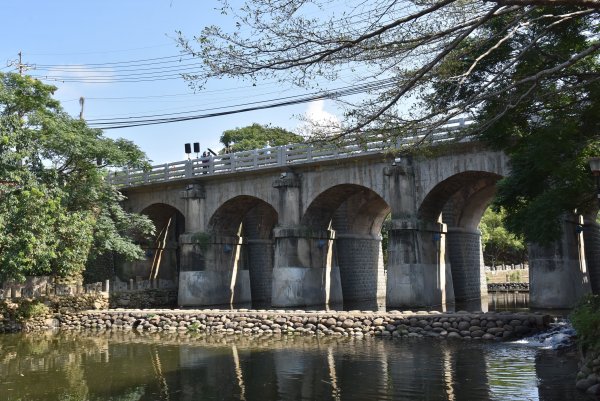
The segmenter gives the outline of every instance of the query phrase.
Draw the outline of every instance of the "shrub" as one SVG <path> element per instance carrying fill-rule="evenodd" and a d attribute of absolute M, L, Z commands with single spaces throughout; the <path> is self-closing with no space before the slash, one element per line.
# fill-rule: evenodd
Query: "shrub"
<path fill-rule="evenodd" d="M 47 314 L 50 310 L 47 305 L 39 301 L 35 300 L 33 301 L 29 301 L 21 302 L 16 312 L 16 319 L 21 320 L 33 318 Z"/>
<path fill-rule="evenodd" d="M 580 344 L 583 349 L 592 349 L 600 352 L 600 295 L 587 295 L 581 299 L 581 300 L 570 315 L 571 322 L 578 334 L 578 339 Z"/>

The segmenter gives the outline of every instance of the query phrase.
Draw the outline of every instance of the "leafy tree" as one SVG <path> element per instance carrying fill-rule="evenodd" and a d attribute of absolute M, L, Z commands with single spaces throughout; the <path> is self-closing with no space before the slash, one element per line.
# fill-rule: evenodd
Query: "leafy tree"
<path fill-rule="evenodd" d="M 209 26 L 191 40 L 179 31 L 179 44 L 184 52 L 201 58 L 206 66 L 200 73 L 186 76 L 193 85 L 201 86 L 210 78 L 239 77 L 256 81 L 266 78 L 312 90 L 321 89 L 323 81 L 346 82 L 326 89 L 329 98 L 338 99 L 346 111 L 343 126 L 323 126 L 323 134 L 334 130 L 344 135 L 376 131 L 383 136 L 413 135 L 416 129 L 430 131 L 457 115 L 476 115 L 481 104 L 492 99 L 508 107 L 520 98 L 501 96 L 516 87 L 529 87 L 538 80 L 557 80 L 565 69 L 583 60 L 590 60 L 597 56 L 600 45 L 597 40 L 599 2 L 587 0 L 442 0 L 438 1 L 388 0 L 248 0 L 235 9 L 228 0 L 222 0 L 222 13 L 232 15 L 234 29 L 227 31 L 217 26 Z M 551 66 L 540 63 L 517 81 L 509 79 L 513 72 L 512 65 L 527 55 L 527 46 L 515 47 L 513 52 L 502 52 L 506 67 L 487 71 L 483 76 L 478 67 L 492 55 L 499 54 L 497 49 L 524 33 L 533 36 L 528 42 L 534 45 L 552 40 L 553 31 L 562 29 L 574 21 L 580 21 L 591 39 L 580 47 L 570 49 L 570 56 Z M 419 101 L 431 91 L 433 82 L 448 69 L 448 60 L 460 61 L 466 58 L 467 62 L 453 62 L 450 81 L 459 84 L 468 79 L 479 79 L 483 90 L 470 93 L 459 101 L 438 105 L 435 109 Z M 566 91 L 577 83 L 567 80 L 560 87 Z M 347 96 L 361 94 L 358 100 Z"/>
<path fill-rule="evenodd" d="M 495 266 L 500 263 L 523 263 L 527 258 L 527 250 L 523 239 L 509 232 L 503 222 L 506 215 L 505 211 L 501 209 L 497 212 L 492 208 L 488 208 L 485 212 L 479 225 L 482 237 L 482 243 L 484 260 L 486 265 Z"/>
<path fill-rule="evenodd" d="M 236 11 L 224 0 L 223 12 L 232 14 L 236 24 L 232 33 L 211 25 L 191 41 L 180 32 L 179 43 L 184 52 L 201 57 L 207 67 L 199 74 L 186 76 L 193 84 L 200 85 L 213 77 L 272 78 L 313 90 L 328 81 L 350 80 L 350 85 L 327 92 L 329 97 L 338 99 L 346 112 L 342 126 L 317 127 L 316 135 L 330 138 L 333 131 L 341 137 L 376 132 L 379 137 L 392 139 L 422 131 L 424 143 L 435 130 L 457 116 L 473 117 L 477 121 L 464 134 L 477 134 L 494 146 L 507 152 L 512 161 L 512 174 L 500 183 L 498 204 L 506 208 L 508 228 L 531 241 L 545 243 L 559 238 L 561 214 L 591 207 L 592 181 L 585 163 L 589 156 L 598 155 L 598 91 L 600 39 L 600 2 L 588 0 L 447 0 L 433 1 L 399 0 L 349 1 L 321 0 L 248 0 Z"/>
<path fill-rule="evenodd" d="M 502 84 L 509 89 L 479 104 L 477 117 L 481 138 L 495 148 L 504 150 L 511 157 L 511 174 L 501 181 L 495 203 L 506 210 L 506 224 L 511 231 L 524 236 L 527 241 L 546 243 L 558 239 L 561 232 L 561 217 L 574 211 L 584 212 L 596 207 L 592 179 L 587 159 L 600 153 L 600 81 L 600 64 L 597 51 L 593 57 L 578 57 L 579 53 L 600 46 L 598 15 L 587 19 L 564 17 L 584 12 L 573 7 L 532 8 L 528 13 L 530 20 L 527 29 L 505 34 L 510 21 L 507 15 L 487 25 L 479 37 L 473 38 L 463 45 L 468 48 L 481 49 L 490 37 L 504 34 L 506 38 L 483 58 L 474 51 L 462 53 L 461 58 L 451 58 L 444 64 L 445 69 L 436 80 L 433 93 L 428 96 L 432 106 L 451 107 L 485 90 L 495 71 L 506 70 Z M 449 79 L 469 64 L 473 73 L 456 82 Z M 521 54 L 515 61 L 509 56 L 515 53 Z M 544 22 L 550 17 L 556 24 Z M 541 69 L 548 73 L 540 74 Z"/>
<path fill-rule="evenodd" d="M 271 146 L 278 146 L 293 143 L 298 143 L 304 140 L 302 136 L 293 133 L 279 127 L 274 127 L 262 125 L 255 123 L 249 126 L 224 131 L 220 138 L 220 142 L 226 147 L 220 152 L 224 152 L 227 149 L 232 152 L 236 152 L 246 150 L 258 149 L 268 145 Z"/>
<path fill-rule="evenodd" d="M 154 230 L 153 225 L 146 217 L 124 212 L 119 203 L 124 197 L 104 180 L 107 167 L 142 167 L 148 164 L 144 154 L 131 142 L 121 139 L 114 140 L 102 136 L 101 131 L 88 128 L 84 121 L 74 119 L 65 113 L 51 96 L 55 88 L 27 76 L 0 73 L 0 281 L 11 279 L 21 280 L 27 275 L 51 274 L 59 276 L 76 275 L 84 269 L 89 257 L 113 250 L 127 258 L 143 257 L 142 250 L 132 241 L 132 235 L 148 235 Z"/>

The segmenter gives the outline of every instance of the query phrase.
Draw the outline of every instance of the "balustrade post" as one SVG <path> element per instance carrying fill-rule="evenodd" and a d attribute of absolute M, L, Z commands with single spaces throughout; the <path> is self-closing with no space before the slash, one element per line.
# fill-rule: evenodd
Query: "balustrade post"
<path fill-rule="evenodd" d="M 191 160 L 189 160 L 186 162 L 185 169 L 185 178 L 192 178 L 193 174 L 193 164 Z"/>

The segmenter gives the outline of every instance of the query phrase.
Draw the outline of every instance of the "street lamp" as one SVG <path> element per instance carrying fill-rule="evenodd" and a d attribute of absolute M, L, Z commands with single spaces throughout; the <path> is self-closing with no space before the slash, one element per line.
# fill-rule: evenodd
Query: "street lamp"
<path fill-rule="evenodd" d="M 600 157 L 593 157 L 589 159 L 589 165 L 592 172 L 596 179 L 597 195 L 599 203 L 600 201 Z"/>

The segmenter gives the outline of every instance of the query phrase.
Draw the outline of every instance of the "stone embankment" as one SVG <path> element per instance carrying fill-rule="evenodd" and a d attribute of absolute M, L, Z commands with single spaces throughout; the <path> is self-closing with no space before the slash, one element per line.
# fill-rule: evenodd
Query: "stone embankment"
<path fill-rule="evenodd" d="M 512 282 L 514 283 L 490 283 L 487 285 L 488 291 L 493 292 L 499 292 L 520 291 L 529 291 L 529 283 L 518 283 Z"/>
<path fill-rule="evenodd" d="M 577 380 L 576 387 L 580 390 L 587 392 L 589 394 L 600 396 L 600 352 L 590 352 L 580 361 L 580 369 L 577 375 Z"/>
<path fill-rule="evenodd" d="M 50 328 L 65 330 L 132 330 L 152 332 L 184 332 L 188 331 L 237 335 L 322 335 L 359 337 L 370 336 L 397 337 L 429 337 L 496 340 L 508 340 L 526 336 L 548 328 L 551 316 L 533 313 L 478 313 L 458 312 L 454 313 L 397 311 L 387 312 L 352 311 L 348 312 L 317 311 L 249 310 L 118 310 L 91 311 L 43 315 L 29 321 L 23 330 L 32 331 Z M 0 331 L 8 329 L 0 323 Z"/>

